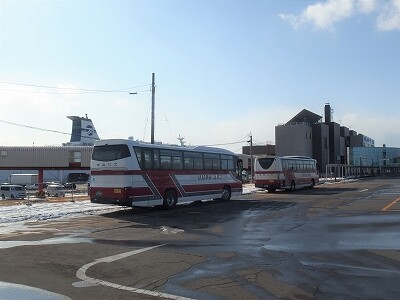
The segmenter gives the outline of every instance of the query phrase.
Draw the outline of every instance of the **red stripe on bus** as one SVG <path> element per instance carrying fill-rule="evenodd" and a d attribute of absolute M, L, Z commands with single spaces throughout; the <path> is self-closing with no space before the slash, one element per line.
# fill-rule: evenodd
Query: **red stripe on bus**
<path fill-rule="evenodd" d="M 281 171 L 256 171 L 255 174 L 280 174 L 284 172 Z"/>
<path fill-rule="evenodd" d="M 92 170 L 90 175 L 141 175 L 146 174 L 150 176 L 155 175 L 163 175 L 168 174 L 181 175 L 208 174 L 219 175 L 230 174 L 230 170 Z"/>

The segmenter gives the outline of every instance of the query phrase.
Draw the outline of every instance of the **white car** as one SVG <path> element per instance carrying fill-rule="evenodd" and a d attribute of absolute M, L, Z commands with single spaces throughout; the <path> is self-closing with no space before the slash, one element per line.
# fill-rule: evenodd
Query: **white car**
<path fill-rule="evenodd" d="M 46 192 L 47 196 L 62 197 L 66 196 L 65 195 L 65 187 L 62 185 L 57 185 L 51 184 L 47 186 Z"/>
<path fill-rule="evenodd" d="M 2 184 L 0 187 L 0 195 L 2 199 L 9 198 L 13 199 L 17 198 L 24 199 L 26 196 L 26 191 L 24 187 L 19 185 L 6 184 Z"/>

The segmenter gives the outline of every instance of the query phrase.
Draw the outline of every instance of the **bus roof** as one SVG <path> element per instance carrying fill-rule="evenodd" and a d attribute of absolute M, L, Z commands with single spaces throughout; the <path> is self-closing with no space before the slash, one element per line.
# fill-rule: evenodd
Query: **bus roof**
<path fill-rule="evenodd" d="M 282 156 L 282 158 L 286 158 L 299 159 L 312 159 L 311 157 L 305 156 Z"/>
<path fill-rule="evenodd" d="M 282 156 L 266 155 L 260 155 L 262 156 L 257 156 L 256 159 L 261 158 L 273 158 L 294 159 L 298 159 L 313 160 L 313 158 L 306 156 Z"/>
<path fill-rule="evenodd" d="M 236 154 L 228 150 L 220 148 L 203 146 L 184 146 L 165 144 L 159 143 L 153 144 L 141 141 L 137 141 L 126 139 L 103 139 L 95 142 L 94 146 L 114 145 L 119 144 L 126 144 L 135 147 L 144 147 L 160 149 L 174 150 L 189 151 L 203 152 L 219 154 L 234 155 L 236 156 Z"/>

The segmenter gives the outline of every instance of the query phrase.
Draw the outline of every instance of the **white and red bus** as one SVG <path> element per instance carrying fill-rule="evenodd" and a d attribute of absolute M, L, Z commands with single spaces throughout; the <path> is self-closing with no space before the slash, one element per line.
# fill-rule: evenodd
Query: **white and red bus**
<path fill-rule="evenodd" d="M 264 156 L 255 158 L 254 170 L 255 172 L 255 187 L 264 188 L 273 193 L 277 189 L 294 190 L 298 188 L 313 187 L 319 183 L 319 175 L 317 171 L 317 165 L 316 160 L 309 157 L 295 156 L 285 156 L 281 157 L 269 156 Z"/>
<path fill-rule="evenodd" d="M 166 208 L 172 208 L 178 203 L 207 199 L 217 199 L 228 200 L 233 196 L 242 195 L 242 183 L 237 175 L 241 173 L 241 162 L 234 153 L 224 149 L 205 147 L 189 147 L 147 143 L 121 139 L 95 141 L 91 162 L 90 199 L 95 203 L 114 204 L 129 206 L 140 206 L 144 207 L 162 205 Z"/>

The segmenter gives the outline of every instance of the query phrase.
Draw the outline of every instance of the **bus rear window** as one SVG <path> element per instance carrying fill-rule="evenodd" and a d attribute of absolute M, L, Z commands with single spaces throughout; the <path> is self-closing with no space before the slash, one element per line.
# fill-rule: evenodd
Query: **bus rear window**
<path fill-rule="evenodd" d="M 274 162 L 275 158 L 260 158 L 258 159 L 259 163 L 263 169 L 269 169 L 273 162 Z"/>
<path fill-rule="evenodd" d="M 93 150 L 92 159 L 96 161 L 112 161 L 121 159 L 126 158 L 131 156 L 130 153 L 129 149 L 127 145 L 106 145 L 102 146 L 95 146 Z"/>

